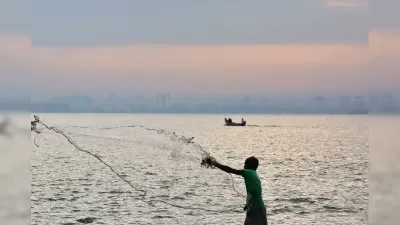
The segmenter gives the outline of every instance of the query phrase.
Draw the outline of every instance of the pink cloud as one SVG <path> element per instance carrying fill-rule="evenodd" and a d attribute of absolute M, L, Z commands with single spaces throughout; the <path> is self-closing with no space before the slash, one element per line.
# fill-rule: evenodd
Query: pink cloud
<path fill-rule="evenodd" d="M 372 89 L 391 89 L 400 91 L 400 30 L 375 30 L 370 33 L 369 42 L 369 46 L 371 58 L 369 62 L 367 74 L 370 75 L 371 82 L 373 82 Z"/>
<path fill-rule="evenodd" d="M 371 32 L 370 31 L 369 40 L 369 47 L 371 56 L 376 57 L 399 57 L 400 55 L 400 30 L 376 30 Z"/>
<path fill-rule="evenodd" d="M 0 36 L 0 69 L 17 69 L 22 67 L 26 68 L 30 66 L 31 58 L 31 40 L 29 36 Z"/>
<path fill-rule="evenodd" d="M 31 66 L 31 42 L 29 36 L 0 36 L 0 95 L 3 96 L 9 95 L 14 96 L 20 93 L 26 93 L 28 88 L 30 85 L 31 76 L 30 72 Z"/>
<path fill-rule="evenodd" d="M 305 68 L 320 68 L 333 66 L 337 67 L 350 65 L 357 66 L 367 65 L 368 59 L 368 47 L 361 45 L 235 45 L 230 45 L 218 46 L 134 46 L 112 47 L 84 48 L 33 48 L 34 57 L 33 60 L 36 68 L 41 69 L 61 70 L 70 72 L 111 71 L 133 71 L 186 70 L 248 70 L 279 69 L 288 69 L 295 70 Z"/>
<path fill-rule="evenodd" d="M 311 90 L 363 89 L 375 87 L 383 88 L 400 86 L 400 62 L 400 33 L 392 31 L 372 31 L 368 45 L 347 44 L 283 45 L 252 45 L 192 46 L 188 45 L 174 46 L 117 46 L 78 48 L 57 48 L 31 47 L 30 37 L 0 37 L 0 69 L 4 75 L 4 71 L 31 71 L 39 88 L 61 91 L 88 90 L 155 91 L 159 90 L 180 92 L 191 91 L 199 92 L 204 91 L 241 92 L 288 91 Z M 29 63 L 32 62 L 32 71 Z"/>

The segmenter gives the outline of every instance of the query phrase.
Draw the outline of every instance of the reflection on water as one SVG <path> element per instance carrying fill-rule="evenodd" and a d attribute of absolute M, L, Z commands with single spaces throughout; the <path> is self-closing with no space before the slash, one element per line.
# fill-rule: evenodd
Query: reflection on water
<path fill-rule="evenodd" d="M 247 120 L 259 127 L 224 127 L 218 116 L 205 116 L 95 115 L 46 115 L 41 118 L 65 128 L 80 146 L 102 156 L 104 160 L 111 164 L 126 178 L 136 185 L 147 190 L 149 199 L 159 199 L 176 204 L 216 210 L 235 209 L 230 211 L 218 213 L 175 208 L 158 202 L 150 206 L 138 200 L 138 194 L 105 167 L 83 153 L 76 151 L 64 138 L 48 132 L 37 138 L 40 148 L 31 148 L 32 197 L 27 199 L 29 191 L 29 170 L 22 170 L 23 166 L 29 165 L 29 156 L 23 147 L 24 143 L 32 144 L 21 134 L 21 141 L 2 142 L 2 183 L 6 181 L 1 190 L 1 224 L 23 224 L 23 218 L 29 219 L 29 212 L 26 206 L 32 201 L 31 211 L 32 224 L 77 224 L 84 223 L 103 224 L 242 224 L 244 217 L 242 210 L 244 200 L 232 190 L 229 176 L 221 171 L 201 168 L 196 151 L 149 133 L 128 127 L 116 129 L 98 129 L 107 126 L 120 126 L 134 124 L 165 128 L 190 136 L 195 136 L 194 140 L 204 146 L 219 160 L 234 167 L 242 167 L 244 158 L 255 154 L 260 160 L 260 173 L 270 224 L 366 224 L 367 219 L 368 135 L 365 119 L 360 117 L 287 116 L 283 119 L 275 116 L 246 116 Z M 243 181 L 235 176 L 235 186 L 240 192 L 245 193 Z M 12 143 L 22 145 L 10 147 Z"/>
<path fill-rule="evenodd" d="M 138 115 L 46 115 L 40 117 L 65 128 L 80 146 L 99 155 L 134 184 L 147 190 L 149 199 L 158 199 L 176 204 L 218 210 L 235 209 L 230 211 L 218 213 L 176 208 L 160 203 L 150 205 L 139 201 L 137 192 L 123 182 L 106 167 L 85 154 L 77 151 L 64 139 L 58 135 L 46 132 L 36 140 L 40 147 L 32 149 L 32 224 L 61 224 L 87 222 L 100 224 L 242 224 L 244 219 L 243 206 L 245 200 L 232 190 L 229 176 L 220 171 L 200 167 L 196 151 L 169 141 L 149 132 L 131 128 L 99 129 L 103 127 L 120 126 L 140 124 L 150 127 L 161 127 L 194 137 L 196 142 L 204 146 L 221 162 L 237 168 L 242 167 L 244 159 L 252 154 L 260 159 L 259 174 L 263 184 L 263 192 L 271 224 L 366 224 L 368 203 L 368 131 L 365 117 L 315 116 L 245 116 L 249 124 L 262 125 L 250 127 L 225 127 L 219 116 L 177 115 L 162 116 Z M 241 193 L 245 193 L 243 180 L 235 176 L 235 186 Z"/>

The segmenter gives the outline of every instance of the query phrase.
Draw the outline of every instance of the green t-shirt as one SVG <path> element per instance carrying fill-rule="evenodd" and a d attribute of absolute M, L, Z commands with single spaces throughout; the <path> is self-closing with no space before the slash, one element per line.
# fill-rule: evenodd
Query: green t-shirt
<path fill-rule="evenodd" d="M 262 191 L 261 182 L 255 170 L 243 169 L 241 170 L 240 171 L 240 175 L 244 177 L 247 195 L 247 201 L 249 209 L 261 209 L 265 208 L 264 202 L 262 196 Z"/>

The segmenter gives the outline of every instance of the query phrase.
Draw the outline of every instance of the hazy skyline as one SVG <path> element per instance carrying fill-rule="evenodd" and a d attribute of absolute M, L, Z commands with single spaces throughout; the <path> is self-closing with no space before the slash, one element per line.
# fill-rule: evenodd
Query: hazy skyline
<path fill-rule="evenodd" d="M 363 92 L 373 90 L 385 90 L 400 91 L 400 16 L 393 9 L 400 5 L 394 0 L 379 1 L 347 0 L 336 1 L 320 0 L 292 0 L 254 1 L 250 4 L 242 1 L 203 1 L 189 2 L 181 0 L 159 1 L 130 1 L 126 0 L 110 1 L 53 1 L 37 0 L 34 4 L 27 0 L 1 1 L 0 18 L 0 66 L 2 94 L 25 92 L 33 93 L 80 92 L 121 92 L 144 93 L 167 92 L 175 94 L 220 94 L 247 95 L 277 92 Z"/>

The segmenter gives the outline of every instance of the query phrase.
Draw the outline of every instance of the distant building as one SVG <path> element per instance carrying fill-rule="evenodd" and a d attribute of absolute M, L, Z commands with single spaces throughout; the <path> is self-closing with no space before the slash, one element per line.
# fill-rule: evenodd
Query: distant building
<path fill-rule="evenodd" d="M 325 98 L 322 96 L 316 96 L 316 98 L 315 96 L 313 100 L 314 104 L 315 104 L 319 106 L 323 105 L 325 102 Z"/>
<path fill-rule="evenodd" d="M 247 106 L 251 104 L 251 98 L 249 96 L 245 96 L 243 99 L 243 104 Z"/>
<path fill-rule="evenodd" d="M 367 104 L 364 96 L 355 96 L 352 100 L 349 108 L 347 111 L 348 114 L 367 114 L 370 112 L 370 108 L 369 108 L 368 104 Z"/>
<path fill-rule="evenodd" d="M 362 108 L 366 106 L 365 103 L 365 97 L 363 96 L 356 96 L 354 100 L 354 103 L 355 107 L 362 107 Z"/>
<path fill-rule="evenodd" d="M 370 94 L 369 99 L 370 108 L 374 110 L 372 111 L 379 112 L 393 112 L 398 111 L 399 107 L 396 102 L 396 97 L 391 93 L 372 93 L 374 94 Z"/>
<path fill-rule="evenodd" d="M 351 107 L 351 97 L 349 96 L 341 96 L 339 102 L 339 106 L 342 111 L 348 111 Z"/>
<path fill-rule="evenodd" d="M 384 95 L 384 106 L 387 107 L 391 107 L 395 105 L 396 105 L 396 101 L 395 96 L 391 93 L 386 93 L 388 94 Z"/>
<path fill-rule="evenodd" d="M 324 111 L 326 107 L 325 100 L 326 99 L 322 96 L 316 96 L 312 99 L 311 103 L 311 107 L 310 108 L 311 112 L 320 113 Z"/>
<path fill-rule="evenodd" d="M 162 94 L 158 94 L 157 98 L 157 102 L 158 106 L 162 109 L 166 109 L 169 108 L 170 104 L 170 95 L 167 93 L 160 93 Z"/>
<path fill-rule="evenodd" d="M 322 96 L 317 96 L 313 98 L 312 104 L 313 104 L 315 109 L 320 109 L 324 108 L 325 104 L 325 98 Z"/>

